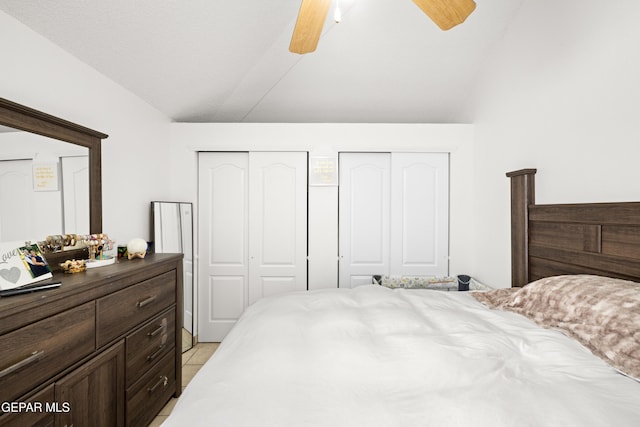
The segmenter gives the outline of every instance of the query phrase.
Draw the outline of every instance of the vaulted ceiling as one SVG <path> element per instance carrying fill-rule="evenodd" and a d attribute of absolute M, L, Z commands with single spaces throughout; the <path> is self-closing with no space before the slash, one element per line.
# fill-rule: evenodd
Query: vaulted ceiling
<path fill-rule="evenodd" d="M 0 0 L 0 9 L 149 103 L 176 122 L 314 122 L 453 123 L 463 121 L 463 112 L 485 58 L 503 35 L 523 0 L 476 0 L 477 8 L 464 23 L 446 32 L 442 31 L 410 0 L 339 0 L 343 18 L 338 25 L 333 20 L 334 0 L 317 51 L 300 55 L 289 52 L 288 47 L 301 0 Z"/>

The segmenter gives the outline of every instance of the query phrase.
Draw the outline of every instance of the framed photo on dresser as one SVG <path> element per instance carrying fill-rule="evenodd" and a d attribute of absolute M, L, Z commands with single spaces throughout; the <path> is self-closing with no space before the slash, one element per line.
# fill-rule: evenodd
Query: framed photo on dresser
<path fill-rule="evenodd" d="M 52 277 L 51 268 L 46 260 L 37 244 L 28 244 L 17 242 L 10 242 L 8 243 L 0 243 L 0 290 L 3 291 L 19 288 Z"/>

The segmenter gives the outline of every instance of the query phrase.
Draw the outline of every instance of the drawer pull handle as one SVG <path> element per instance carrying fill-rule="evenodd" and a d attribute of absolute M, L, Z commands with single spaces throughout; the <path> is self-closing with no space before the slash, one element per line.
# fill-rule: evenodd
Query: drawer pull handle
<path fill-rule="evenodd" d="M 168 384 L 168 377 L 166 376 L 160 376 L 158 381 L 154 386 L 147 389 L 148 393 L 154 393 L 156 389 L 162 385 L 164 389 L 165 388 L 166 388 Z"/>
<path fill-rule="evenodd" d="M 152 302 L 156 299 L 156 298 L 155 294 L 154 296 L 151 296 L 141 301 L 139 301 L 135 304 L 138 308 L 142 308 Z"/>
<path fill-rule="evenodd" d="M 159 346 L 158 350 L 153 353 L 153 354 L 147 356 L 147 361 L 151 361 L 155 359 L 158 355 L 162 354 L 166 346 L 166 344 L 161 344 L 163 345 Z"/>
<path fill-rule="evenodd" d="M 152 331 L 147 334 L 149 337 L 153 337 L 157 335 L 165 329 L 165 325 L 161 325 L 156 328 L 156 329 Z"/>
<path fill-rule="evenodd" d="M 24 359 L 0 371 L 0 378 L 3 378 L 18 370 L 27 366 L 41 359 L 44 354 L 44 350 L 39 351 L 35 351 L 30 355 Z"/>

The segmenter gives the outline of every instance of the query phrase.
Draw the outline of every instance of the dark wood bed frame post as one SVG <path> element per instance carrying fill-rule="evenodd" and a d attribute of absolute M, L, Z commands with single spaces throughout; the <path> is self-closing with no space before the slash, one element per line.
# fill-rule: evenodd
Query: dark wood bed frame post
<path fill-rule="evenodd" d="M 510 172 L 505 175 L 511 179 L 511 254 L 512 276 L 512 287 L 520 287 L 526 285 L 529 281 L 529 264 L 528 259 L 529 255 L 528 240 L 529 229 L 528 210 L 529 205 L 535 204 L 535 179 L 536 169 L 524 169 L 516 171 Z"/>

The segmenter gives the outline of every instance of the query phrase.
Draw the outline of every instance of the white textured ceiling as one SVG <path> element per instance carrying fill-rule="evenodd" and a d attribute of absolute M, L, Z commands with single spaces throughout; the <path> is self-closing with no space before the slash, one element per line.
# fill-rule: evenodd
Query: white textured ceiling
<path fill-rule="evenodd" d="M 316 52 L 300 56 L 287 50 L 301 0 L 0 0 L 0 9 L 12 16 L 146 101 L 175 121 L 188 122 L 322 122 L 449 123 L 462 121 L 461 115 L 483 60 L 503 34 L 523 0 L 476 0 L 477 8 L 465 23 L 446 32 L 441 31 L 411 0 L 339 0 L 344 15 L 341 24 L 334 24 L 330 15 Z"/>

